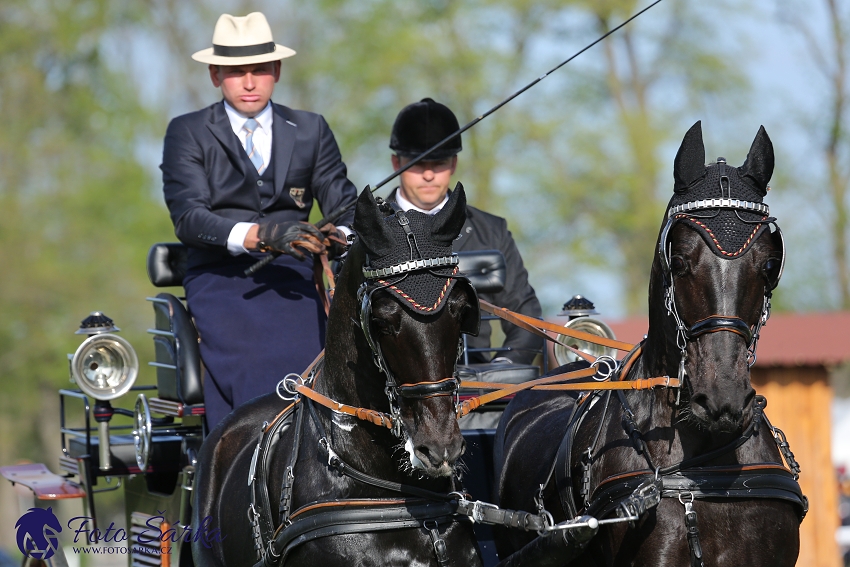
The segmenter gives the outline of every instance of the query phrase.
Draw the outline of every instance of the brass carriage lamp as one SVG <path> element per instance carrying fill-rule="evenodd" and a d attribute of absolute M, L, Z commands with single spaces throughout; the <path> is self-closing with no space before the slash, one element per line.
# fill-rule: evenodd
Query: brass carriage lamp
<path fill-rule="evenodd" d="M 558 315 L 570 318 L 564 326 L 573 330 L 589 333 L 603 338 L 616 339 L 614 333 L 609 326 L 602 321 L 590 316 L 599 314 L 595 309 L 593 302 L 581 295 L 575 295 L 565 303 L 562 310 Z M 579 350 L 598 358 L 603 356 L 616 357 L 616 350 L 586 341 L 559 334 L 557 339 Z M 553 355 L 558 365 L 562 365 L 578 361 L 579 357 L 574 353 L 560 344 L 555 343 L 553 349 Z"/>
<path fill-rule="evenodd" d="M 96 400 L 93 410 L 94 419 L 98 424 L 99 452 L 99 468 L 105 472 L 111 469 L 109 438 L 109 422 L 115 412 L 111 405 L 110 400 L 120 397 L 129 391 L 137 378 L 139 365 L 135 351 L 128 341 L 114 334 L 120 330 L 111 319 L 101 312 L 95 311 L 83 320 L 75 334 L 88 335 L 73 355 L 69 355 L 71 379 L 83 392 Z"/>

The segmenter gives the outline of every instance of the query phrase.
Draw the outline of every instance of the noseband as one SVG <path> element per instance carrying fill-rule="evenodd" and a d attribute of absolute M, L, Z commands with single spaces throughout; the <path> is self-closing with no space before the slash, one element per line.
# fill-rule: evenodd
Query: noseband
<path fill-rule="evenodd" d="M 676 343 L 680 350 L 679 379 L 685 379 L 686 346 L 688 342 L 693 341 L 704 334 L 727 331 L 741 336 L 747 342 L 748 360 L 748 367 L 752 367 L 756 360 L 756 350 L 761 328 L 770 317 L 772 292 L 778 283 L 784 269 L 785 253 L 785 244 L 781 230 L 773 218 L 769 218 L 769 208 L 766 204 L 727 198 L 698 200 L 671 207 L 668 211 L 666 224 L 660 236 L 658 250 L 665 288 L 665 304 L 668 314 L 674 318 L 676 325 Z M 753 213 L 761 213 L 765 215 L 763 222 L 773 227 L 781 242 L 782 256 L 779 272 L 777 279 L 765 286 L 762 311 L 754 329 L 739 317 L 732 315 L 710 315 L 687 327 L 678 313 L 675 297 L 674 279 L 671 267 L 671 245 L 668 241 L 671 228 L 687 213 L 704 210 L 715 210 L 720 208 Z M 725 179 L 728 187 L 728 180 L 724 176 L 721 180 L 721 188 Z"/>

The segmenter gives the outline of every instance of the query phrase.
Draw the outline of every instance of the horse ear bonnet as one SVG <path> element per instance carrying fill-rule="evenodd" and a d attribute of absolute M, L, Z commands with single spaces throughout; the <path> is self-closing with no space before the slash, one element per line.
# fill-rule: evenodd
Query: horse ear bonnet
<path fill-rule="evenodd" d="M 763 126 L 759 130 L 743 165 L 737 168 L 726 165 L 725 158 L 718 158 L 716 162 L 704 166 L 705 153 L 699 120 L 686 134 L 674 161 L 674 194 L 668 205 L 668 210 L 675 206 L 707 199 L 729 199 L 759 203 L 763 202 L 774 167 L 774 154 L 772 144 Z M 686 212 L 681 212 L 673 215 L 677 222 L 683 222 L 700 233 L 709 245 L 712 251 L 720 257 L 733 258 L 743 255 L 762 232 L 769 229 L 767 216 L 759 212 L 717 208 Z"/>
<path fill-rule="evenodd" d="M 460 232 L 466 217 L 466 197 L 462 186 L 458 183 L 442 210 L 432 216 L 414 210 L 398 213 L 389 209 L 385 212 L 380 209 L 370 191 L 366 191 L 359 197 L 353 226 L 367 251 L 367 269 L 378 270 L 411 261 L 452 257 L 452 243 Z M 441 310 L 457 280 L 458 266 L 452 265 L 417 270 L 401 274 L 377 278 L 378 283 L 387 286 L 387 290 L 397 295 L 403 305 L 413 312 L 423 314 L 434 314 Z M 409 236 L 401 219 L 406 219 Z"/>

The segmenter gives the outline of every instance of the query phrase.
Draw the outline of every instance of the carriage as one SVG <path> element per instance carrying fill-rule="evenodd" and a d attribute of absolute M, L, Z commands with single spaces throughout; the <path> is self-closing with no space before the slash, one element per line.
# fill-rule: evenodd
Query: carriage
<path fill-rule="evenodd" d="M 277 390 L 237 409 L 209 435 L 204 429 L 197 336 L 180 299 L 164 293 L 154 298 L 157 387 L 132 389 L 138 364 L 131 346 L 114 334 L 114 323 L 98 312 L 84 321 L 79 333 L 90 335 L 70 360 L 72 375 L 83 391 L 62 390 L 62 468 L 80 483 L 50 474 L 44 467 L 5 467 L 3 475 L 45 497 L 84 497 L 93 518 L 97 480 L 126 475 L 127 532 L 159 533 L 129 552 L 132 565 L 189 564 L 191 555 L 202 564 L 241 564 L 276 565 L 290 557 L 297 564 L 342 565 L 354 546 L 442 565 L 495 564 L 494 544 L 502 564 L 658 564 L 654 549 L 663 547 L 665 563 L 703 566 L 703 549 L 724 564 L 793 564 L 799 544 L 797 529 L 808 507 L 796 481 L 800 470 L 782 433 L 765 417 L 765 402 L 748 383 L 760 329 L 770 315 L 770 297 L 782 274 L 785 241 L 762 199 L 773 167 L 772 146 L 762 128 L 743 167 L 732 170 L 721 158 L 706 167 L 699 122 L 687 134 L 674 165 L 676 191 L 659 237 L 650 286 L 650 330 L 642 345 L 630 345 L 540 322 L 479 301 L 476 292 L 498 280 L 499 258 L 482 254 L 461 258 L 451 254 L 451 244 L 464 220 L 465 195 L 457 189 L 442 212 L 427 220 L 379 206 L 369 190 L 359 196 L 354 224 L 359 236 L 342 271 L 328 328 L 329 353 L 299 376 L 282 381 Z M 458 366 L 458 339 L 478 329 L 481 309 L 548 337 L 582 359 L 538 378 L 538 368 Z M 443 310 L 435 318 L 410 316 L 394 296 L 399 270 L 441 279 Z M 178 285 L 181 280 L 181 246 L 161 244 L 150 251 L 149 272 L 154 285 Z M 496 430 L 458 431 L 454 418 L 515 394 Z M 567 343 L 560 334 L 628 352 L 623 359 L 589 355 Z M 410 233 L 443 243 L 434 256 L 414 261 Z M 65 403 L 73 397 L 84 406 L 84 426 L 65 425 Z M 241 518 L 249 501 L 247 520 L 235 521 L 229 542 L 212 520 Z M 110 399 L 136 394 L 135 412 L 111 407 Z M 465 447 L 468 475 L 458 487 L 455 463 Z M 301 467 L 300 495 L 295 507 L 294 465 Z M 300 451 L 302 436 L 312 441 L 308 460 Z M 111 425 L 114 416 L 132 417 L 132 425 Z M 389 412 L 374 409 L 376 400 L 386 395 Z M 410 468 L 399 469 L 396 454 L 409 456 Z M 729 539 L 730 527 L 739 516 L 747 520 Z M 280 501 L 280 521 L 276 521 L 270 504 Z M 394 249 L 412 256 L 399 264 Z M 361 406 L 340 402 L 347 395 Z M 403 366 L 410 375 L 393 376 Z"/>

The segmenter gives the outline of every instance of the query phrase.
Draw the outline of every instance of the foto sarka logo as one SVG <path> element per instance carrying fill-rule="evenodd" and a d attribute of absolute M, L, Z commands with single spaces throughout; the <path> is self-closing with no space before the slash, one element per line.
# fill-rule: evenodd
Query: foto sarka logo
<path fill-rule="evenodd" d="M 59 547 L 58 534 L 62 529 L 61 524 L 51 508 L 44 509 L 38 508 L 30 508 L 25 514 L 21 516 L 16 524 L 16 541 L 21 552 L 24 556 L 36 559 L 48 559 L 54 556 Z"/>

